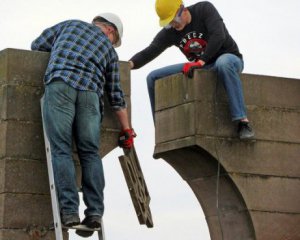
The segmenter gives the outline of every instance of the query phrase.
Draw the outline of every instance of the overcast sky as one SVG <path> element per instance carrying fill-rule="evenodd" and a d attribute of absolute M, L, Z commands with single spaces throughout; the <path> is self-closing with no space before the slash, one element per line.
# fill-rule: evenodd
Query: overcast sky
<path fill-rule="evenodd" d="M 181 53 L 174 47 L 169 49 L 155 60 L 144 67 L 131 73 L 132 87 L 132 120 L 133 126 L 138 135 L 135 141 L 136 148 L 152 200 L 151 207 L 155 227 L 151 229 L 139 225 L 121 169 L 118 158 L 123 153 L 119 148 L 103 158 L 106 181 L 105 198 L 106 209 L 104 217 L 106 240 L 163 240 L 172 238 L 172 240 L 210 240 L 206 222 L 199 204 L 189 187 L 171 167 L 161 159 L 156 161 L 152 157 L 154 146 L 154 131 L 145 80 L 147 74 L 153 69 L 174 63 L 186 61 Z M 103 12 L 113 12 L 119 15 L 123 21 L 124 27 L 123 44 L 117 51 L 121 60 L 126 61 L 134 54 L 148 45 L 159 30 L 158 20 L 154 8 L 155 0 L 50 0 L 0 0 L 0 50 L 8 48 L 30 49 L 31 42 L 46 28 L 66 19 L 79 19 L 89 22 L 97 14 Z M 230 33 L 237 42 L 245 60 L 245 66 L 244 73 L 248 73 L 300 79 L 300 19 L 299 15 L 300 5 L 300 0 L 212 0 L 222 17 Z M 190 5 L 199 1 L 185 0 L 185 4 Z M 75 240 L 79 239 L 71 232 L 70 239 Z M 97 239 L 96 234 L 89 239 Z"/>

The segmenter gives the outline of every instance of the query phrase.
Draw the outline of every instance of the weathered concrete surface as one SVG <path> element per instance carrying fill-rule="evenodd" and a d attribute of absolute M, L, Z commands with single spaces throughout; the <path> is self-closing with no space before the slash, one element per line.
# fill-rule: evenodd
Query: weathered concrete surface
<path fill-rule="evenodd" d="M 231 121 L 225 91 L 212 72 L 201 70 L 196 72 L 194 79 L 187 79 L 181 74 L 176 75 L 157 81 L 156 86 L 156 138 L 155 157 L 164 159 L 173 167 L 190 186 L 202 207 L 206 217 L 212 240 L 244 240 L 248 239 L 269 240 L 300 239 L 300 126 L 300 80 L 294 79 L 243 74 L 242 79 L 248 114 L 256 133 L 255 141 L 241 141 L 237 139 L 236 127 Z"/>
<path fill-rule="evenodd" d="M 49 53 L 27 51 L 14 49 L 6 49 L 0 52 L 0 240 L 18 240 L 41 239 L 46 240 L 55 239 L 53 232 L 49 230 L 49 225 L 53 222 L 52 215 L 47 172 L 45 148 L 42 131 L 40 107 L 40 99 L 43 93 L 43 77 L 49 57 Z M 101 148 L 100 153 L 102 157 L 117 146 L 117 135 L 119 131 L 119 126 L 108 104 L 106 104 L 104 117 L 102 125 L 101 140 Z M 124 62 L 120 62 L 121 72 L 121 82 L 129 108 L 129 117 L 130 115 L 130 75 L 128 63 Z M 68 235 L 65 231 L 64 238 L 68 240 Z M 76 150 L 74 147 L 74 158 L 76 159 Z M 78 175 L 80 179 L 80 171 Z"/>

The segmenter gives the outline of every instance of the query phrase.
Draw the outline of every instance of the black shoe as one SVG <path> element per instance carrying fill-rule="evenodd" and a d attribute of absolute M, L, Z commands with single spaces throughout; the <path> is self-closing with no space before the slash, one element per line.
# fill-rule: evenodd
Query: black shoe
<path fill-rule="evenodd" d="M 70 227 L 80 224 L 80 219 L 78 215 L 79 214 L 62 214 L 61 217 L 61 221 L 62 225 L 64 225 L 66 227 Z"/>
<path fill-rule="evenodd" d="M 88 216 L 80 223 L 83 225 L 87 226 L 87 227 L 92 229 L 96 229 L 101 227 L 101 217 L 97 215 L 91 215 L 93 216 Z M 76 230 L 75 233 L 82 237 L 89 237 L 93 235 L 94 231 L 78 230 Z"/>
<path fill-rule="evenodd" d="M 251 139 L 253 138 L 255 134 L 251 127 L 250 128 L 249 122 L 245 122 L 241 121 L 238 124 L 238 130 L 239 138 L 242 140 Z"/>

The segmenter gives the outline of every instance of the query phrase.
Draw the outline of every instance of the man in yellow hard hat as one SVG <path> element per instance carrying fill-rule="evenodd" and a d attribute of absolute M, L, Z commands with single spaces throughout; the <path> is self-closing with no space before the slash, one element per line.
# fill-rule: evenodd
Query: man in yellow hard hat
<path fill-rule="evenodd" d="M 254 137 L 254 132 L 250 126 L 246 113 L 242 87 L 239 75 L 242 71 L 244 65 L 242 56 L 236 43 L 228 32 L 222 18 L 215 7 L 211 3 L 206 1 L 197 3 L 188 7 L 184 6 L 182 0 L 156 0 L 155 8 L 159 19 L 159 24 L 163 28 L 155 37 L 148 47 L 134 55 L 129 61 L 132 69 L 138 69 L 154 59 L 169 47 L 175 46 L 185 55 L 189 62 L 167 66 L 153 71 L 147 76 L 147 81 L 148 89 L 153 115 L 154 117 L 154 84 L 156 80 L 170 75 L 182 72 L 189 77 L 192 77 L 194 68 L 211 69 L 217 73 L 219 81 L 223 83 L 228 96 L 232 120 L 238 123 L 238 127 L 237 131 L 240 139 L 248 139 Z"/>

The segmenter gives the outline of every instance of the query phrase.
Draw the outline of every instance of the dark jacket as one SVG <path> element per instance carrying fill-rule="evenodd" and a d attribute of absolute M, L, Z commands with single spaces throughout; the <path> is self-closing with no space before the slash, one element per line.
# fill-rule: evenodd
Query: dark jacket
<path fill-rule="evenodd" d="M 134 63 L 134 69 L 139 68 L 151 61 L 169 47 L 174 45 L 179 48 L 189 61 L 203 60 L 207 64 L 213 63 L 219 56 L 225 53 L 231 53 L 241 58 L 242 56 L 236 43 L 230 35 L 221 17 L 215 7 L 210 2 L 204 1 L 195 4 L 191 6 L 187 7 L 191 14 L 192 20 L 183 30 L 179 31 L 172 28 L 170 29 L 163 28 L 155 37 L 151 44 L 146 48 L 133 56 L 130 60 Z"/>

